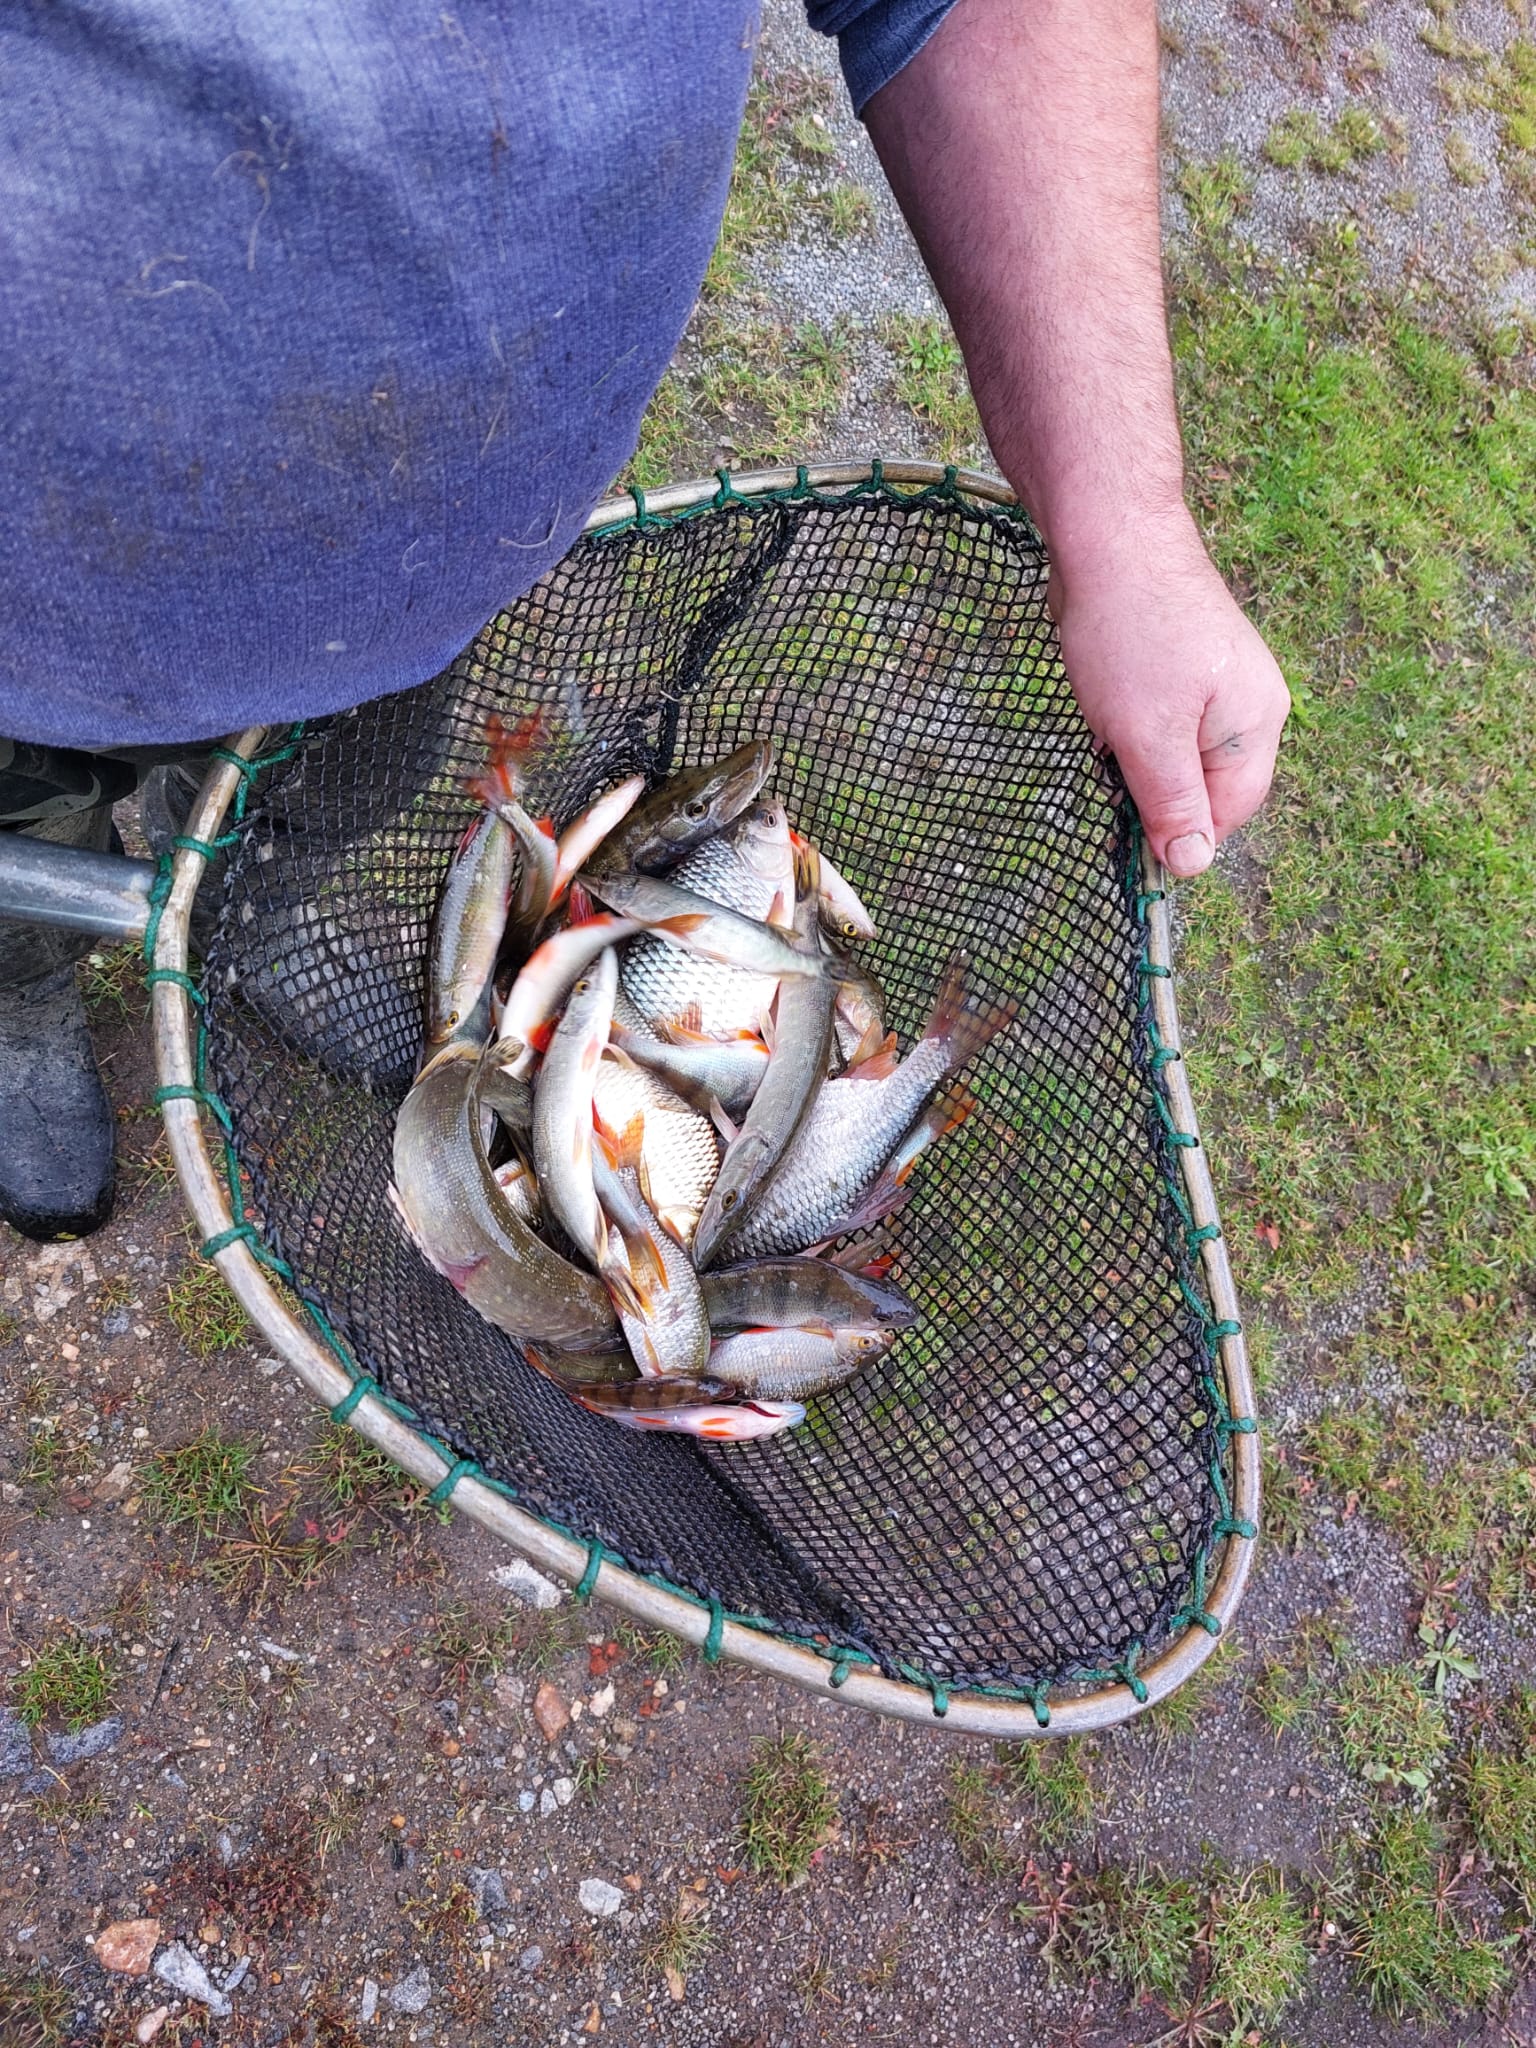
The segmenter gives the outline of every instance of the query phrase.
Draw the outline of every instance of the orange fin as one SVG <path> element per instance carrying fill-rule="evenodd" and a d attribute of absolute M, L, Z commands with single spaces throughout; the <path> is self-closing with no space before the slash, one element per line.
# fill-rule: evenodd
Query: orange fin
<path fill-rule="evenodd" d="M 700 912 L 696 913 L 681 913 L 658 921 L 650 928 L 659 933 L 668 934 L 681 939 L 687 939 L 711 921 L 713 913 Z"/>
<path fill-rule="evenodd" d="M 487 715 L 484 728 L 488 754 L 486 767 L 466 780 L 469 792 L 491 806 L 518 798 L 525 785 L 528 761 L 544 738 L 544 713 L 535 709 L 509 725 L 496 711 Z"/>
<path fill-rule="evenodd" d="M 900 1064 L 895 1032 L 888 1033 L 882 1038 L 877 1039 L 873 1049 L 866 1052 L 865 1048 L 879 1027 L 871 1026 L 845 1073 L 845 1078 L 874 1081 L 887 1078 L 896 1072 Z"/>
<path fill-rule="evenodd" d="M 591 895 L 580 882 L 573 882 L 568 889 L 566 900 L 568 925 L 580 925 L 593 922 L 597 914 Z"/>

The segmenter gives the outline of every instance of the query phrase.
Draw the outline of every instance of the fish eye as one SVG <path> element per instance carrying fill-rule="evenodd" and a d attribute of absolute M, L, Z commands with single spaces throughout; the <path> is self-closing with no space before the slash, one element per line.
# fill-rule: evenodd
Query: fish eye
<path fill-rule="evenodd" d="M 586 992 L 590 986 L 589 978 L 584 977 L 577 981 L 574 987 L 573 993 L 582 994 Z"/>
<path fill-rule="evenodd" d="M 841 922 L 840 930 L 842 935 L 846 938 L 852 939 L 858 936 L 858 927 L 852 919 L 845 917 Z"/>
<path fill-rule="evenodd" d="M 722 1208 L 728 1211 L 736 1207 L 739 1197 L 736 1190 L 726 1191 L 722 1198 Z"/>
<path fill-rule="evenodd" d="M 684 805 L 685 815 L 694 820 L 701 819 L 707 815 L 709 805 L 703 798 L 695 798 Z"/>
<path fill-rule="evenodd" d="M 447 1023 L 450 1028 L 456 1026 L 459 1021 L 459 1012 L 455 1009 L 448 1014 Z"/>

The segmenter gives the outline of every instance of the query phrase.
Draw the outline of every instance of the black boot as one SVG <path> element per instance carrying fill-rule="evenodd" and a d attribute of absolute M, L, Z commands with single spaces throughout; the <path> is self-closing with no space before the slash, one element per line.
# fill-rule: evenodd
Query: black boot
<path fill-rule="evenodd" d="M 104 1225 L 112 1210 L 115 1179 L 115 1120 L 98 1070 L 73 963 L 67 963 L 39 979 L 0 990 L 0 1216 L 26 1237 L 44 1241 L 84 1236 Z"/>
<path fill-rule="evenodd" d="M 111 1213 L 115 1176 L 115 1118 L 99 1075 L 74 965 L 95 942 L 86 935 L 0 921 L 0 1218 L 28 1237 L 44 1241 L 82 1236 L 101 1227 Z M 112 843 L 111 813 L 105 807 L 46 821 L 35 834 L 55 842 L 103 850 Z"/>

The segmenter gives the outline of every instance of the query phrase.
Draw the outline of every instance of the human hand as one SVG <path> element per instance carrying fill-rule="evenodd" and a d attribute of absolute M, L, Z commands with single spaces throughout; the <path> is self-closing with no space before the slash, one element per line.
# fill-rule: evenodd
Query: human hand
<path fill-rule="evenodd" d="M 1192 877 L 1209 866 L 1217 844 L 1254 814 L 1268 792 L 1290 697 L 1277 663 L 1226 587 L 1190 524 L 1161 543 L 1142 536 L 1133 554 L 1100 549 L 1090 567 L 1053 565 L 1049 593 L 1069 678 L 1091 731 L 1115 755 L 1156 855 L 1174 876 Z"/>

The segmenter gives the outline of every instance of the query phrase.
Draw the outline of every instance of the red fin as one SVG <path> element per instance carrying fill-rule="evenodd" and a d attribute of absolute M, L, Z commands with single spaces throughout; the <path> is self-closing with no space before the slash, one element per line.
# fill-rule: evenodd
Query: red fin
<path fill-rule="evenodd" d="M 895 1032 L 888 1033 L 878 1041 L 874 1049 L 866 1054 L 864 1046 L 879 1027 L 871 1026 L 845 1073 L 844 1078 L 872 1081 L 887 1078 L 896 1071 L 900 1063 Z"/>
<path fill-rule="evenodd" d="M 572 882 L 569 887 L 566 898 L 567 906 L 567 922 L 571 925 L 581 925 L 593 922 L 598 914 L 589 891 L 580 882 Z"/>
<path fill-rule="evenodd" d="M 532 1027 L 528 1034 L 528 1048 L 542 1055 L 547 1049 L 557 1027 L 557 1020 L 551 1017 Z"/>
<path fill-rule="evenodd" d="M 825 1255 L 827 1262 L 849 1273 L 875 1280 L 886 1280 L 897 1260 L 897 1252 L 891 1251 L 875 1252 L 869 1239 L 847 1245 Z"/>
<path fill-rule="evenodd" d="M 466 780 L 469 791 L 491 805 L 517 798 L 525 784 L 527 762 L 544 737 L 544 715 L 536 709 L 509 725 L 495 711 L 487 715 L 484 728 L 488 752 L 486 768 Z"/>
<path fill-rule="evenodd" d="M 686 939 L 711 921 L 713 913 L 699 912 L 678 914 L 656 922 L 651 928 L 655 931 Z"/>
<path fill-rule="evenodd" d="M 616 1136 L 615 1141 L 616 1148 L 615 1167 L 620 1170 L 626 1169 L 641 1173 L 644 1133 L 644 1114 L 636 1113 Z"/>
<path fill-rule="evenodd" d="M 954 1082 L 937 1098 L 928 1116 L 936 1121 L 934 1138 L 942 1138 L 964 1124 L 979 1105 L 976 1095 L 961 1082 Z"/>
<path fill-rule="evenodd" d="M 1000 1032 L 1013 1022 L 1018 1013 L 1018 1005 L 1011 1001 L 984 1004 L 968 1011 L 964 1006 L 964 986 L 965 956 L 957 954 L 948 965 L 923 1035 L 925 1040 L 938 1039 L 946 1046 L 948 1072 L 965 1066 Z"/>

